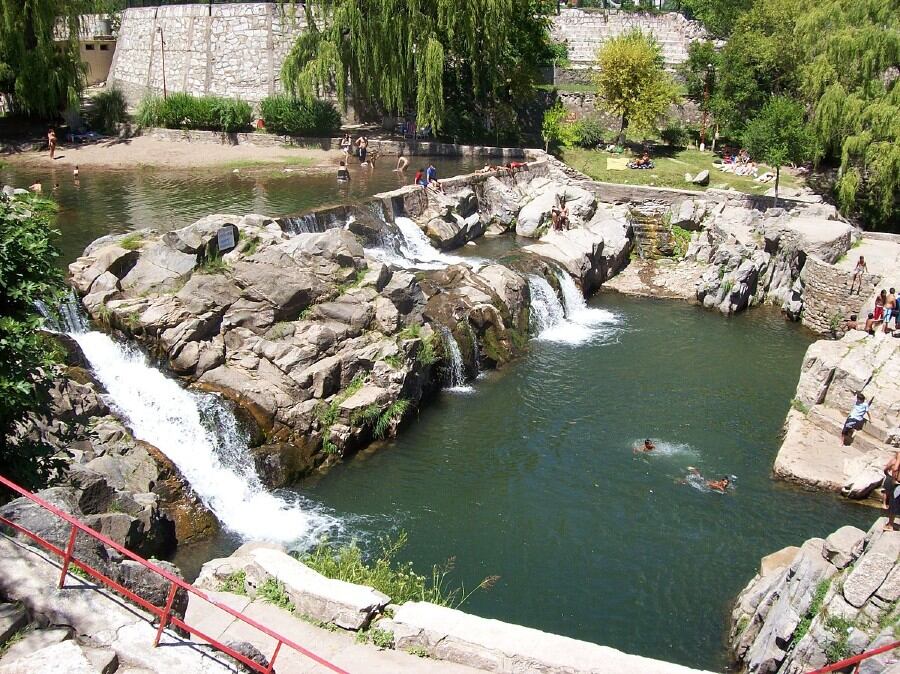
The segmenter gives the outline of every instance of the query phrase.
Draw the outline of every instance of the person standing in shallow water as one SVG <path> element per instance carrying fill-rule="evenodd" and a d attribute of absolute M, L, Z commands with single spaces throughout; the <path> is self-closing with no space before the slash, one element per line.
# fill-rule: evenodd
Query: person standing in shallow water
<path fill-rule="evenodd" d="M 54 129 L 50 128 L 47 135 L 48 139 L 49 155 L 51 160 L 55 159 L 55 153 L 57 145 L 57 137 Z"/>

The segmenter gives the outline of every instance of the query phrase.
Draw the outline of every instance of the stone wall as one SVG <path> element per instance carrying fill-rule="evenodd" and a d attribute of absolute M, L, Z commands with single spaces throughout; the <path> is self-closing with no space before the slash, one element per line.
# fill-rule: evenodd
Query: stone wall
<path fill-rule="evenodd" d="M 590 12 L 574 9 L 565 9 L 552 20 L 552 32 L 555 39 L 568 43 L 569 59 L 574 70 L 592 67 L 598 49 L 608 40 L 637 28 L 652 34 L 661 46 L 666 66 L 671 68 L 687 59 L 687 50 L 690 43 L 705 38 L 705 33 L 699 24 L 688 20 L 678 13 L 651 14 L 613 10 Z"/>
<path fill-rule="evenodd" d="M 803 325 L 821 334 L 832 334 L 832 327 L 839 327 L 852 313 L 864 318 L 863 310 L 871 292 L 871 288 L 881 283 L 881 276 L 873 274 L 865 274 L 862 283 L 865 289 L 862 294 L 850 294 L 850 288 L 853 272 L 827 263 L 811 255 L 806 261 L 801 276 L 803 287 L 804 308 L 801 318 Z"/>
<path fill-rule="evenodd" d="M 135 103 L 149 91 L 163 92 L 163 59 L 165 63 L 165 82 L 168 92 L 183 91 L 197 95 L 212 94 L 235 97 L 254 102 L 281 90 L 280 66 L 306 22 L 301 12 L 273 3 L 182 5 L 128 9 L 122 12 L 117 47 L 108 81 L 122 89 L 131 103 Z"/>

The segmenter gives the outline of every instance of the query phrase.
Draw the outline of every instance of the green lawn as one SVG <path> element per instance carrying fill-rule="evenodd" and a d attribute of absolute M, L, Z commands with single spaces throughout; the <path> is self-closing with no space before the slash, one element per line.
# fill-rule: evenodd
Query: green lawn
<path fill-rule="evenodd" d="M 623 155 L 615 155 L 604 151 L 569 148 L 562 151 L 561 158 L 564 162 L 588 175 L 596 180 L 605 182 L 698 190 L 702 191 L 707 188 L 684 182 L 684 173 L 695 175 L 705 169 L 710 170 L 710 187 L 724 189 L 732 188 L 750 194 L 763 194 L 773 186 L 772 182 L 763 184 L 754 182 L 753 178 L 720 172 L 712 163 L 715 156 L 711 153 L 690 149 L 673 152 L 671 156 L 651 156 L 656 166 L 651 170 L 607 170 L 607 158 L 623 156 L 631 158 L 631 154 L 627 152 Z M 798 179 L 782 171 L 780 187 L 797 187 L 801 184 Z M 760 174 L 768 169 L 760 163 Z"/>

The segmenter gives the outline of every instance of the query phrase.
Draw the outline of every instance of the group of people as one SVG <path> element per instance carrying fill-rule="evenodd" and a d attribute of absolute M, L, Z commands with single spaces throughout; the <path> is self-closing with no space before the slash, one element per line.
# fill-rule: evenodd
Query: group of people
<path fill-rule="evenodd" d="M 340 145 L 342 151 L 348 160 L 351 154 L 359 159 L 360 166 L 373 165 L 378 155 L 369 157 L 369 140 L 365 134 L 360 135 L 354 142 L 349 132 L 342 137 Z M 346 164 L 346 159 L 342 163 Z"/>
<path fill-rule="evenodd" d="M 709 479 L 703 476 L 699 469 L 689 465 L 687 477 L 677 482 L 684 484 L 691 480 L 695 482 L 699 480 L 703 484 L 709 489 L 721 493 L 725 493 L 731 484 L 731 478 L 727 476 L 723 476 L 719 480 Z M 655 451 L 656 447 L 650 438 L 646 438 L 642 444 L 637 445 L 632 449 L 636 453 L 647 453 Z"/>
<path fill-rule="evenodd" d="M 850 320 L 845 323 L 845 329 L 852 329 L 863 330 L 873 336 L 878 329 L 889 334 L 896 330 L 900 329 L 900 305 L 895 288 L 892 287 L 888 290 L 882 289 L 875 299 L 873 310 L 868 313 L 864 322 L 859 320 L 857 315 L 851 315 Z M 861 254 L 858 260 L 851 279 L 849 294 L 853 294 L 855 289 L 857 294 L 861 294 L 864 276 L 868 271 L 865 259 Z"/>
<path fill-rule="evenodd" d="M 627 166 L 630 169 L 653 169 L 655 166 L 654 162 L 650 159 L 649 153 L 645 151 L 642 156 L 628 163 Z"/>

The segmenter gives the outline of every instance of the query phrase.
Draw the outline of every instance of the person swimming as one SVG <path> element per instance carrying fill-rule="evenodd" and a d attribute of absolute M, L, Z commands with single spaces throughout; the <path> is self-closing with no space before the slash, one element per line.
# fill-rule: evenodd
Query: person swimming
<path fill-rule="evenodd" d="M 688 466 L 688 476 L 684 479 L 678 482 L 684 484 L 686 483 L 696 487 L 698 481 L 704 485 L 709 489 L 721 493 L 725 493 L 729 487 L 732 481 L 727 475 L 718 480 L 712 480 L 705 478 L 697 468 Z M 695 478 L 693 481 L 691 478 Z"/>
<path fill-rule="evenodd" d="M 643 442 L 643 445 L 637 445 L 632 449 L 636 453 L 643 453 L 652 451 L 656 448 L 653 442 L 648 438 Z"/>

